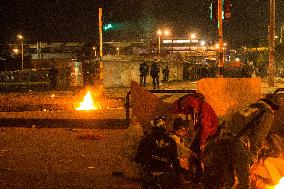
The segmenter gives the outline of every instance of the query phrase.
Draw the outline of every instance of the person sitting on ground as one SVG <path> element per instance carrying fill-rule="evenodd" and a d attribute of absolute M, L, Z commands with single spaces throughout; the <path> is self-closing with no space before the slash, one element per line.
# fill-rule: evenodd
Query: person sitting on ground
<path fill-rule="evenodd" d="M 171 138 L 174 139 L 177 145 L 177 149 L 179 162 L 182 170 L 182 172 L 179 176 L 181 177 L 181 181 L 185 184 L 189 182 L 194 173 L 193 167 L 194 166 L 190 164 L 191 161 L 189 160 L 197 158 L 196 154 L 188 148 L 188 144 L 186 144 L 185 140 L 188 134 L 189 126 L 190 121 L 184 120 L 180 117 L 178 117 L 174 119 L 173 124 L 173 130 L 170 135 Z"/>
<path fill-rule="evenodd" d="M 145 136 L 141 141 L 138 148 L 137 152 L 135 156 L 135 161 L 142 165 L 142 187 L 146 189 L 151 188 L 158 188 L 169 189 L 180 188 L 180 182 L 178 176 L 180 169 L 180 165 L 178 159 L 177 150 L 177 146 L 175 142 L 169 135 L 165 127 L 166 127 L 165 118 L 163 117 L 157 117 L 151 121 L 152 127 L 150 133 Z"/>
<path fill-rule="evenodd" d="M 212 188 L 231 187 L 235 186 L 235 173 L 238 179 L 238 188 L 246 189 L 250 187 L 250 168 L 254 163 L 258 161 L 258 155 L 271 130 L 274 120 L 275 112 L 279 110 L 280 106 L 278 100 L 277 94 L 270 94 L 248 106 L 232 113 L 228 119 L 227 119 L 218 141 L 210 146 L 207 146 L 204 152 L 204 168 L 206 180 L 205 186 Z"/>
<path fill-rule="evenodd" d="M 202 163 L 202 154 L 206 146 L 209 141 L 214 141 L 218 135 L 219 120 L 217 115 L 211 106 L 207 101 L 206 103 L 205 97 L 200 93 L 192 93 L 185 95 L 180 98 L 173 103 L 169 111 L 174 114 L 185 114 L 188 120 L 188 115 L 190 115 L 193 122 L 193 136 L 190 142 L 189 148 L 197 154 L 198 158 L 194 159 L 193 162 L 195 169 L 196 174 L 194 179 L 196 183 L 202 182 L 203 172 Z"/>

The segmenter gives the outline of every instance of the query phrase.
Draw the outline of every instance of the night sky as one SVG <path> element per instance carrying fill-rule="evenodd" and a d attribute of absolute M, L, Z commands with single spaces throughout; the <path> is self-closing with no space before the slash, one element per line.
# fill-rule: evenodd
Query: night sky
<path fill-rule="evenodd" d="M 165 27 L 170 28 L 172 32 L 172 37 L 180 38 L 185 37 L 191 32 L 195 32 L 206 39 L 210 39 L 217 40 L 217 31 L 216 24 L 211 21 L 209 17 L 209 8 L 210 0 L 110 0 L 106 1 L 98 0 L 2 0 L 0 7 L 1 40 L 13 41 L 17 33 L 23 33 L 29 42 L 43 41 L 50 42 L 57 42 L 78 41 L 85 42 L 97 40 L 98 36 L 98 8 L 103 5 L 104 18 L 110 21 L 115 22 L 120 24 L 120 28 L 115 30 L 104 33 L 104 40 L 122 41 L 123 40 L 138 40 L 148 37 L 155 36 L 157 29 Z M 232 0 L 232 18 L 228 21 L 224 22 L 224 38 L 228 43 L 236 45 L 246 45 L 255 40 L 262 38 L 266 39 L 269 14 L 269 0 Z M 280 24 L 284 22 L 284 0 L 276 0 L 276 35 L 279 35 L 280 28 Z"/>

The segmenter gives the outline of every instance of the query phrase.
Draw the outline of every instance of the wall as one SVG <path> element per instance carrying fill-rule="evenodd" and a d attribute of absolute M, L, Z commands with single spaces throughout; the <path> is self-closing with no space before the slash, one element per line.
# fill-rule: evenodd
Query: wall
<path fill-rule="evenodd" d="M 139 64 L 140 66 L 141 61 L 133 61 L 129 60 L 125 61 L 119 60 L 113 61 L 109 60 L 103 62 L 103 71 L 104 69 L 103 78 L 104 86 L 108 88 L 109 87 L 130 87 L 131 79 L 139 83 L 140 81 Z M 32 68 L 50 68 L 53 63 L 60 70 L 64 70 L 69 64 L 73 60 L 69 59 L 42 59 L 40 60 L 32 59 Z M 163 77 L 162 72 L 162 68 L 168 65 L 170 70 L 169 80 L 182 80 L 183 66 L 181 63 L 171 62 L 161 62 L 160 65 L 161 66 L 160 73 L 160 81 Z M 152 79 L 149 74 L 147 78 L 147 83 L 150 84 L 152 83 Z"/>
<path fill-rule="evenodd" d="M 130 87 L 130 84 L 131 80 L 135 81 L 139 83 L 140 82 L 139 71 L 139 64 L 142 62 L 136 61 L 105 61 L 103 64 L 104 74 L 103 72 L 104 78 L 104 86 L 108 88 L 109 87 Z M 171 63 L 160 63 L 161 67 L 160 72 L 160 80 L 162 80 L 162 69 L 165 65 L 169 65 L 170 70 L 170 74 L 169 79 L 172 80 L 181 80 L 182 78 L 182 65 L 183 64 L 170 62 Z M 147 78 L 147 83 L 151 84 L 152 83 L 152 79 L 149 75 Z"/>

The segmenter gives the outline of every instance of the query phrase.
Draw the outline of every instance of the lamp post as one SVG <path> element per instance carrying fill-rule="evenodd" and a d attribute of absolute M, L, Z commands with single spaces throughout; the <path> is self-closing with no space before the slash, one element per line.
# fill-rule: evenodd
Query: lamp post
<path fill-rule="evenodd" d="M 23 70 L 24 60 L 24 48 L 23 39 L 24 39 L 23 35 L 19 34 L 17 35 L 17 39 L 21 41 L 21 70 Z"/>
<path fill-rule="evenodd" d="M 163 35 L 168 36 L 170 34 L 169 30 L 163 30 L 165 31 L 159 30 L 157 31 L 158 39 L 158 51 L 160 55 L 161 51 L 161 36 Z"/>

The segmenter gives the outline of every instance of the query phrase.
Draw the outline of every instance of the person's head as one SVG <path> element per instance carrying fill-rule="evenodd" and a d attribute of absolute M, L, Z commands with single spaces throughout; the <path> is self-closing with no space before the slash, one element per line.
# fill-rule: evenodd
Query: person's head
<path fill-rule="evenodd" d="M 205 98 L 203 94 L 199 93 L 196 93 L 192 95 L 189 99 L 189 107 L 191 107 L 194 113 L 199 113 L 202 107 L 202 105 L 205 100 Z"/>
<path fill-rule="evenodd" d="M 187 135 L 189 125 L 188 121 L 184 120 L 180 117 L 178 117 L 174 119 L 173 124 L 173 132 L 180 137 L 183 138 Z"/>
<path fill-rule="evenodd" d="M 268 95 L 264 95 L 266 96 L 260 100 L 263 101 L 268 104 L 270 105 L 268 106 L 270 106 L 272 110 L 277 111 L 280 107 L 280 105 L 278 97 L 276 94 L 266 94 Z"/>
<path fill-rule="evenodd" d="M 161 138 L 162 137 L 167 133 L 166 126 L 165 118 L 162 116 L 158 116 L 156 117 L 155 118 L 151 120 L 151 131 L 149 131 L 153 134 L 152 135 L 158 138 Z"/>
<path fill-rule="evenodd" d="M 161 128 L 165 128 L 166 126 L 165 117 L 163 116 L 159 116 L 155 117 L 152 121 L 151 119 L 151 123 L 152 127 Z"/>

